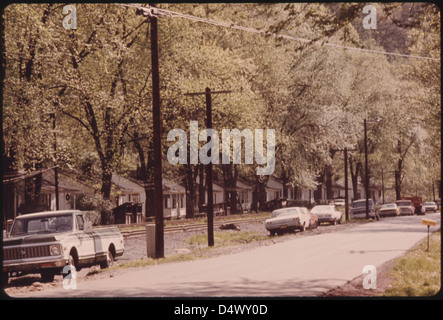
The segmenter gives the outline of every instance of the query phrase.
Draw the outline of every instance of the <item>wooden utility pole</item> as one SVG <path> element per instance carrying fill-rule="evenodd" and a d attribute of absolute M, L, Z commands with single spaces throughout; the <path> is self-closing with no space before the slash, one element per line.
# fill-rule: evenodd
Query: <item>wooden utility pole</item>
<path fill-rule="evenodd" d="M 56 115 L 54 110 L 54 113 L 51 113 L 51 117 L 53 121 L 53 135 L 54 141 L 53 145 L 54 155 L 54 170 L 55 190 L 56 210 L 59 210 L 60 207 L 59 202 L 59 186 L 57 157 L 57 150 L 56 129 Z"/>
<path fill-rule="evenodd" d="M 164 237 L 163 204 L 162 179 L 161 141 L 161 116 L 160 97 L 159 74 L 158 49 L 158 40 L 157 17 L 153 15 L 149 17 L 151 26 L 150 30 L 151 40 L 151 52 L 152 74 L 153 124 L 153 136 L 154 158 L 154 203 L 155 225 L 155 258 L 164 258 Z"/>
<path fill-rule="evenodd" d="M 344 157 L 345 175 L 345 217 L 346 221 L 349 221 L 349 207 L 348 200 L 349 202 L 348 185 L 348 153 L 347 155 L 348 149 L 346 148 L 344 148 Z"/>
<path fill-rule="evenodd" d="M 214 246 L 213 220 L 213 185 L 212 164 L 212 160 L 207 164 L 206 173 L 206 182 L 208 190 L 207 220 L 208 226 L 208 246 Z M 206 121 L 207 129 L 212 129 L 212 104 L 211 89 L 207 87 L 205 91 L 206 101 Z M 211 149 L 211 158 L 213 151 Z"/>
<path fill-rule="evenodd" d="M 346 221 L 349 221 L 349 209 L 348 204 L 349 200 L 348 185 L 348 151 L 357 151 L 357 149 L 349 149 L 346 147 L 343 149 L 332 149 L 332 151 L 343 151 L 344 153 L 344 169 L 345 189 L 345 217 Z"/>
<path fill-rule="evenodd" d="M 207 216 L 208 242 L 208 246 L 214 246 L 213 215 L 213 183 L 212 164 L 211 160 L 206 166 L 206 182 L 208 194 L 207 205 Z M 212 129 L 212 94 L 218 94 L 231 93 L 231 91 L 213 91 L 213 93 L 209 87 L 207 87 L 204 92 L 186 93 L 185 95 L 191 96 L 202 95 L 204 94 L 206 99 L 206 125 L 207 129 Z"/>
<path fill-rule="evenodd" d="M 365 184 L 366 204 L 366 219 L 370 218 L 369 217 L 369 181 L 368 162 L 368 155 L 367 136 L 367 121 L 368 120 L 364 119 L 364 139 L 365 159 Z"/>

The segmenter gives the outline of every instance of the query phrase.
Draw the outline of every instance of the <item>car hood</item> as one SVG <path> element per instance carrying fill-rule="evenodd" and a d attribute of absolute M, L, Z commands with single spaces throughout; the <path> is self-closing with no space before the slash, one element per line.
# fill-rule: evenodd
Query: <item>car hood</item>
<path fill-rule="evenodd" d="M 60 234 L 48 234 L 28 235 L 11 237 L 3 240 L 3 246 L 5 247 L 7 246 L 24 245 L 42 243 L 51 242 L 55 242 L 60 240 L 66 236 L 66 233 L 62 233 Z"/>

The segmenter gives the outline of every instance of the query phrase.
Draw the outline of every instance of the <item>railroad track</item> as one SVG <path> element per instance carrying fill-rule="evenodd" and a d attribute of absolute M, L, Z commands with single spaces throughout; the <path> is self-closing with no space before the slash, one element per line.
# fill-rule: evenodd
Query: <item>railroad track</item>
<path fill-rule="evenodd" d="M 206 230 L 207 228 L 207 223 L 196 223 L 192 224 L 189 224 L 173 226 L 168 226 L 164 227 L 164 233 L 185 232 L 189 231 L 193 231 Z M 214 229 L 220 228 L 220 226 L 229 224 L 240 225 L 248 223 L 261 223 L 267 218 L 256 218 L 252 219 L 244 219 L 228 220 L 214 221 Z M 146 228 L 139 228 L 141 229 L 127 230 L 120 230 L 124 238 L 127 238 L 141 236 L 146 236 Z"/>

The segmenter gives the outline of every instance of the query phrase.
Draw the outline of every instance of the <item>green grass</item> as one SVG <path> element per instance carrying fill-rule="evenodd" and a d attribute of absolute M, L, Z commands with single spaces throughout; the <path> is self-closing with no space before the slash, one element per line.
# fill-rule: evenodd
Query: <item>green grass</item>
<path fill-rule="evenodd" d="M 214 232 L 214 242 L 216 247 L 250 243 L 248 242 L 263 240 L 268 239 L 268 237 L 260 234 L 256 232 L 248 231 L 235 231 L 231 232 Z M 203 244 L 207 243 L 207 234 L 202 234 L 200 235 L 196 235 L 189 238 L 187 242 L 192 245 Z"/>
<path fill-rule="evenodd" d="M 132 260 L 114 267 L 111 269 L 120 269 L 138 267 L 142 267 L 161 264 L 165 263 L 176 262 L 187 261 L 191 261 L 196 259 L 199 258 L 199 255 L 195 253 L 188 253 L 186 254 L 182 254 L 171 256 L 166 257 L 158 259 L 148 258 L 141 259 L 137 260 Z"/>
<path fill-rule="evenodd" d="M 409 252 L 404 256 L 397 259 L 391 272 L 390 275 L 394 280 L 391 288 L 387 289 L 382 296 L 431 296 L 435 295 L 440 291 L 441 277 L 441 232 L 436 232 L 431 235 L 430 240 L 429 251 L 427 251 L 427 238 Z"/>

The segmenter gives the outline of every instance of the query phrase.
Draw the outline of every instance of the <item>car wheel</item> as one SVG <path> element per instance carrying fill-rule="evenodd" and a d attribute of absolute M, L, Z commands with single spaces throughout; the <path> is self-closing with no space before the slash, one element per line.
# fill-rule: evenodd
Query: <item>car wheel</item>
<path fill-rule="evenodd" d="M 112 267 L 114 260 L 114 258 L 111 252 L 108 250 L 106 257 L 106 260 L 100 263 L 100 268 L 103 269 Z"/>

